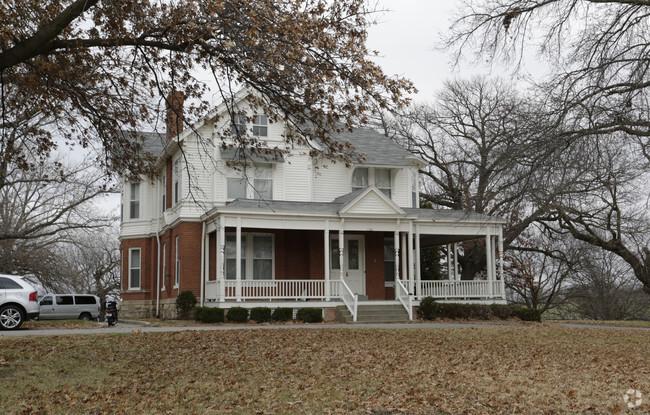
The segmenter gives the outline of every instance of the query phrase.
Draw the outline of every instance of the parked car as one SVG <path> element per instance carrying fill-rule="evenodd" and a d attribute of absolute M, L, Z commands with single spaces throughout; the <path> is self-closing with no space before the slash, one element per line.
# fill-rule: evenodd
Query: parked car
<path fill-rule="evenodd" d="M 22 277 L 5 275 L 0 275 L 0 329 L 12 330 L 20 327 L 25 320 L 31 320 L 39 318 L 39 305 L 37 299 L 37 291 L 29 282 L 25 281 Z"/>
<path fill-rule="evenodd" d="M 80 319 L 88 321 L 98 319 L 100 312 L 101 305 L 99 297 L 93 295 L 83 294 L 46 294 L 40 301 L 40 320 L 68 319 Z"/>

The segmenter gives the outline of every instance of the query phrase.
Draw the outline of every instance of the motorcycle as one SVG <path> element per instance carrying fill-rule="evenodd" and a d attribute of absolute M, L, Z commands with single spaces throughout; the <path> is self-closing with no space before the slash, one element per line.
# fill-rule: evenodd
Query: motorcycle
<path fill-rule="evenodd" d="M 113 301 L 109 301 L 106 305 L 105 320 L 108 324 L 108 327 L 113 326 L 117 323 L 118 319 L 118 314 L 117 303 Z"/>

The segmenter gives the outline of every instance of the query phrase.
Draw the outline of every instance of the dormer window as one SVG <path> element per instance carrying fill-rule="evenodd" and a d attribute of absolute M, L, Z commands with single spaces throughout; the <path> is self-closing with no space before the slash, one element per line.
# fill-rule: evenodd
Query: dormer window
<path fill-rule="evenodd" d="M 253 136 L 260 137 L 268 137 L 268 117 L 265 115 L 256 115 L 253 126 Z"/>
<path fill-rule="evenodd" d="M 352 191 L 364 188 L 368 186 L 368 168 L 356 168 L 353 173 L 352 178 Z"/>
<path fill-rule="evenodd" d="M 391 198 L 391 174 L 390 169 L 381 169 L 377 168 L 379 169 L 375 169 L 375 186 L 381 191 L 389 198 Z"/>

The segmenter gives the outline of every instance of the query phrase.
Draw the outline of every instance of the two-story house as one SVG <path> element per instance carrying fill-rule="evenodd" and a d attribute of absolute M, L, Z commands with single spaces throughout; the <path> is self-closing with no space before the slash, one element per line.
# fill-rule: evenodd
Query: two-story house
<path fill-rule="evenodd" d="M 228 307 L 323 307 L 326 319 L 334 319 L 335 308 L 344 306 L 355 319 L 361 306 L 369 304 L 401 307 L 409 319 L 418 300 L 428 296 L 451 301 L 505 302 L 502 265 L 497 266 L 497 257 L 501 257 L 503 220 L 473 213 L 443 209 L 419 209 L 419 169 L 424 163 L 401 146 L 372 129 L 357 129 L 332 135 L 334 140 L 349 142 L 364 159 L 350 166 L 313 154 L 319 143 L 294 147 L 281 157 L 270 157 L 224 146 L 219 131 L 243 132 L 271 146 L 282 145 L 288 126 L 283 122 L 272 122 L 268 114 L 253 114 L 246 103 L 249 92 L 243 91 L 236 95 L 235 109 L 221 104 L 205 121 L 190 128 L 178 129 L 176 113 L 168 108 L 167 138 L 155 133 L 144 134 L 146 150 L 156 156 L 157 179 L 125 180 L 122 196 L 121 250 L 123 314 L 136 316 L 173 316 L 175 299 L 182 290 L 193 290 L 203 306 Z M 447 280 L 422 281 L 420 253 L 424 247 L 448 245 L 449 252 L 456 252 L 458 242 L 482 238 L 488 251 L 486 276 L 472 281 L 461 281 L 450 253 Z M 169 101 L 182 102 L 181 95 L 173 95 Z"/>

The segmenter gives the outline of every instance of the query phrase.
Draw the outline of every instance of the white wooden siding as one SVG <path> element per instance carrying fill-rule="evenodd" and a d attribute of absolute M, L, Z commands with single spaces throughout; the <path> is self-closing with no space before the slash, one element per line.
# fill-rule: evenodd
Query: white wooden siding
<path fill-rule="evenodd" d="M 338 197 L 351 192 L 351 185 L 352 169 L 340 163 L 335 164 L 328 160 L 324 161 L 319 161 L 313 171 L 313 202 L 330 202 Z"/>

